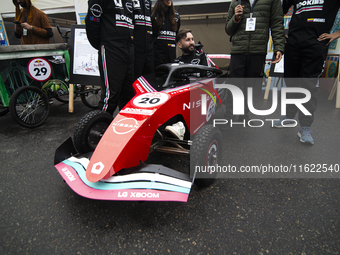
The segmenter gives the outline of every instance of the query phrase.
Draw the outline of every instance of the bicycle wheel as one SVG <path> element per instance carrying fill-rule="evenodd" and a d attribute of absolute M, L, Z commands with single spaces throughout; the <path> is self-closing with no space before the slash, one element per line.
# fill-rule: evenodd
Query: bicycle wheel
<path fill-rule="evenodd" d="M 43 85 L 42 90 L 47 95 L 49 95 L 49 97 L 52 97 L 61 102 L 67 103 L 68 101 L 69 103 L 69 85 L 62 81 L 57 79 L 53 79 L 55 80 L 49 80 L 48 82 Z M 75 92 L 74 94 L 74 98 L 76 98 L 77 94 Z"/>
<path fill-rule="evenodd" d="M 93 109 L 97 109 L 99 102 L 101 98 L 101 86 L 91 85 L 83 85 L 82 84 L 80 92 L 81 91 L 80 96 L 81 94 L 81 99 L 85 106 L 86 106 Z"/>
<path fill-rule="evenodd" d="M 10 99 L 9 106 L 9 110 L 12 117 L 19 125 L 30 128 L 34 128 L 39 126 L 43 124 L 47 118 L 49 113 L 49 108 L 48 99 L 46 95 L 39 88 L 32 86 L 26 86 L 20 88 L 13 93 Z"/>

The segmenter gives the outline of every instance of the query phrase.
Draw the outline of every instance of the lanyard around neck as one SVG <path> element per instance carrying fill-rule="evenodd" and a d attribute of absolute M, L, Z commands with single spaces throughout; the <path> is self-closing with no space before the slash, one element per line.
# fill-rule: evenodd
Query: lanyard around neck
<path fill-rule="evenodd" d="M 251 8 L 250 17 L 251 19 L 253 15 L 253 11 L 255 0 L 249 0 Z"/>

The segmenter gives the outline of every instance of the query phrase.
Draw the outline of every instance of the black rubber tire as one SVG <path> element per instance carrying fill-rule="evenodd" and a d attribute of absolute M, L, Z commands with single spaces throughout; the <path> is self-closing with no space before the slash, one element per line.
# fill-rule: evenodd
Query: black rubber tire
<path fill-rule="evenodd" d="M 109 126 L 113 119 L 112 115 L 104 111 L 95 110 L 88 113 L 84 116 L 80 120 L 77 125 L 74 134 L 74 143 L 75 147 L 79 153 L 83 154 L 89 152 L 94 151 L 102 136 L 106 130 Z"/>
<path fill-rule="evenodd" d="M 19 125 L 29 128 L 34 128 L 39 126 L 43 124 L 46 120 L 48 116 L 49 112 L 49 105 L 47 96 L 39 88 L 32 86 L 24 86 L 15 91 L 12 95 L 10 99 L 9 106 L 9 110 L 12 117 Z"/>
<path fill-rule="evenodd" d="M 219 129 L 210 124 L 206 124 L 195 134 L 192 145 L 190 149 L 190 170 L 194 173 L 196 169 L 196 166 L 203 167 L 216 166 L 221 162 L 222 154 L 221 156 L 222 146 L 222 135 Z M 195 184 L 202 188 L 209 186 L 214 182 L 217 173 L 216 171 L 212 173 L 204 172 L 197 172 L 195 180 L 194 179 Z"/>
<path fill-rule="evenodd" d="M 93 109 L 97 109 L 101 98 L 101 90 L 102 92 L 101 86 L 95 85 L 82 85 L 80 89 L 80 91 L 81 99 L 84 105 L 88 107 Z"/>

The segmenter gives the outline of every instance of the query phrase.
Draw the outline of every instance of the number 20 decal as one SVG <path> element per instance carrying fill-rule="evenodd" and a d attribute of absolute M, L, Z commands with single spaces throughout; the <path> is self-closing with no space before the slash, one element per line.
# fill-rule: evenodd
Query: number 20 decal
<path fill-rule="evenodd" d="M 27 69 L 29 74 L 34 80 L 39 81 L 45 81 L 49 79 L 51 77 L 52 73 L 52 69 L 51 65 L 46 59 L 40 58 L 33 58 L 28 64 Z"/>
<path fill-rule="evenodd" d="M 150 99 L 152 98 L 143 97 L 140 102 L 137 103 L 140 104 L 149 104 L 147 103 L 154 105 L 160 102 L 160 98 L 154 98 Z"/>
<path fill-rule="evenodd" d="M 143 94 L 137 97 L 133 100 L 133 104 L 138 107 L 145 108 L 151 108 L 156 107 L 165 103 L 169 98 L 169 97 L 167 94 L 163 93 L 145 93 L 147 94 Z"/>

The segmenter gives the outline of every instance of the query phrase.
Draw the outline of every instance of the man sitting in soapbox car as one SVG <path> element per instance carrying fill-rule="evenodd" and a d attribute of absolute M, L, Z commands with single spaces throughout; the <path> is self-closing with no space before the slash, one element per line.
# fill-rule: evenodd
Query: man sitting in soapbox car
<path fill-rule="evenodd" d="M 74 141 L 70 138 L 56 150 L 55 159 L 55 166 L 67 184 L 77 193 L 82 196 L 93 199 L 109 200 L 176 201 L 186 202 L 193 182 L 202 187 L 212 184 L 215 173 L 210 172 L 200 173 L 195 173 L 195 166 L 209 167 L 220 164 L 222 147 L 222 136 L 220 130 L 212 125 L 212 120 L 221 107 L 225 92 L 217 93 L 214 87 L 217 81 L 217 76 L 222 74 L 222 70 L 207 66 L 187 64 L 165 64 L 157 67 L 156 78 L 148 80 L 142 76 L 135 81 L 133 85 L 135 95 L 114 118 L 109 113 L 97 110 L 88 113 L 79 121 L 74 134 Z M 190 172 L 182 172 L 157 164 L 145 164 L 149 154 L 154 151 L 168 153 L 190 155 Z M 185 127 L 184 137 L 179 139 L 166 130 L 166 127 L 178 121 L 183 122 Z M 206 77 L 199 77 L 204 73 Z"/>

